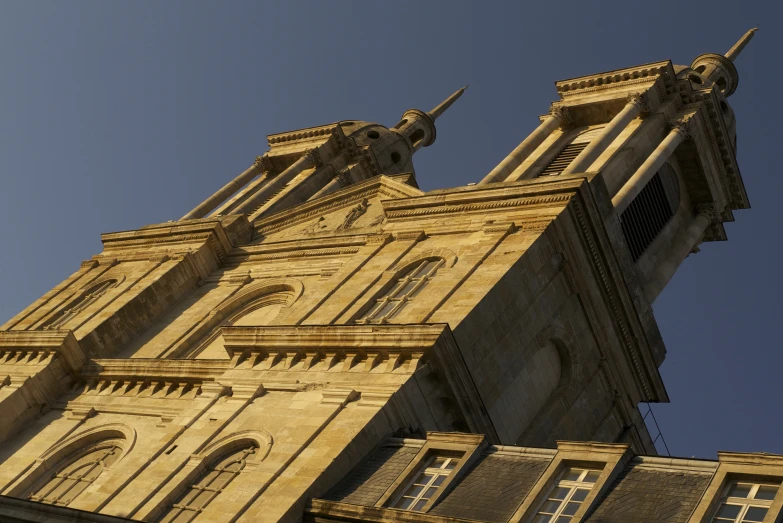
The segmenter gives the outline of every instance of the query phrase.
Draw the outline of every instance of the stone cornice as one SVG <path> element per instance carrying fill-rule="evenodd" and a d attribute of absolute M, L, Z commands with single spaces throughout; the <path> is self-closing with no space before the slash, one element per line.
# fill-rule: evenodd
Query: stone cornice
<path fill-rule="evenodd" d="M 0 364 L 21 361 L 26 362 L 47 363 L 55 355 L 63 360 L 68 366 L 71 372 L 78 372 L 86 360 L 86 358 L 77 341 L 70 330 L 49 330 L 45 331 L 6 331 L 0 332 Z"/>
<path fill-rule="evenodd" d="M 380 175 L 364 181 L 356 183 L 314 201 L 301 204 L 255 221 L 253 226 L 257 234 L 270 234 L 278 230 L 308 221 L 313 218 L 342 208 L 351 206 L 365 198 L 371 198 L 379 194 L 391 198 L 408 198 L 424 194 L 423 192 L 407 184 L 384 175 Z"/>
<path fill-rule="evenodd" d="M 652 81 L 659 77 L 663 78 L 665 84 L 673 84 L 675 77 L 674 69 L 671 62 L 667 60 L 621 69 L 559 81 L 555 83 L 557 91 L 562 97 L 569 96 L 575 93 L 590 92 L 629 86 L 644 82 Z"/>
<path fill-rule="evenodd" d="M 135 251 L 153 247 L 162 247 L 169 251 L 188 250 L 188 246 L 194 243 L 199 244 L 206 242 L 210 245 L 219 259 L 223 259 L 234 245 L 249 240 L 249 227 L 244 216 L 236 215 L 225 217 L 182 221 L 157 224 L 134 230 L 102 234 L 101 238 L 105 251 L 115 252 L 120 251 Z"/>
<path fill-rule="evenodd" d="M 159 379 L 163 380 L 170 379 L 200 381 L 213 381 L 223 374 L 229 367 L 229 362 L 225 360 L 168 360 L 135 358 L 133 359 L 99 359 L 91 360 L 82 368 L 82 376 L 86 378 L 117 379 L 131 379 L 146 380 Z"/>
<path fill-rule="evenodd" d="M 305 140 L 322 137 L 328 137 L 336 132 L 343 134 L 340 126 L 338 122 L 325 125 L 280 133 L 268 135 L 267 140 L 271 148 L 271 146 L 287 142 L 292 142 L 300 140 Z"/>
<path fill-rule="evenodd" d="M 561 208 L 565 206 L 583 182 L 582 178 L 570 178 L 551 181 L 524 181 L 470 186 L 440 191 L 434 191 L 419 197 L 384 201 L 382 203 L 385 212 L 390 221 L 427 216 L 450 214 L 464 215 L 465 213 L 478 212 L 484 213 L 488 211 L 530 207 L 544 207 Z"/>
<path fill-rule="evenodd" d="M 475 523 L 474 520 L 462 519 L 416 512 L 378 507 L 361 506 L 319 499 L 312 499 L 305 510 L 303 521 L 310 522 L 323 522 L 327 521 L 344 522 L 406 523 Z"/>
<path fill-rule="evenodd" d="M 424 358 L 437 374 L 443 377 L 471 432 L 482 433 L 493 443 L 499 440 L 448 324 L 404 324 L 399 325 L 313 325 L 250 327 L 223 327 L 222 332 L 227 352 L 231 355 L 233 368 L 260 370 L 272 369 L 286 371 L 295 367 L 299 371 L 317 370 L 328 371 L 339 365 L 343 372 L 369 372 L 381 366 L 384 372 L 414 373 Z"/>

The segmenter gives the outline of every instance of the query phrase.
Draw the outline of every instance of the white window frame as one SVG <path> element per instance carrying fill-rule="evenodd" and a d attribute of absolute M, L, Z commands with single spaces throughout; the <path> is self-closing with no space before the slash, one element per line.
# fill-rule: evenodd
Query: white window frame
<path fill-rule="evenodd" d="M 774 487 L 780 490 L 781 484 L 738 480 L 733 480 L 728 482 L 724 489 L 721 497 L 716 508 L 713 513 L 710 523 L 738 523 L 743 522 L 746 515 L 751 507 L 765 508 L 768 512 L 774 499 L 767 500 L 755 498 L 760 488 L 764 486 Z M 718 516 L 718 513 L 723 505 L 730 505 L 741 506 L 740 511 L 734 520 Z M 731 489 L 737 485 L 749 485 L 751 488 L 747 498 L 742 498 L 729 496 Z"/>
<path fill-rule="evenodd" d="M 423 512 L 423 510 L 432 499 L 437 497 L 439 489 L 442 487 L 446 480 L 454 471 L 465 457 L 465 455 L 458 456 L 435 453 L 427 458 L 426 465 L 423 467 L 400 489 L 400 493 L 388 507 L 392 508 L 414 512 Z M 414 496 L 407 496 L 406 493 L 414 486 L 422 486 L 420 492 Z M 426 493 L 430 490 L 440 477 L 444 478 L 438 484 L 430 496 L 425 497 Z M 412 499 L 406 508 L 398 506 L 405 499 Z M 445 461 L 438 467 L 432 466 L 440 457 Z M 424 505 L 419 509 L 414 508 L 421 500 L 425 501 Z M 432 475 L 428 479 L 424 479 L 428 475 Z"/>
<path fill-rule="evenodd" d="M 403 309 L 435 276 L 438 270 L 444 266 L 445 260 L 441 258 L 437 260 L 429 259 L 423 260 L 414 267 L 404 272 L 402 277 L 398 277 L 395 283 L 381 296 L 375 299 L 373 305 L 355 322 L 366 324 L 371 323 L 375 324 L 386 323 Z M 395 304 L 382 315 L 378 314 L 390 303 Z M 425 272 L 419 273 L 435 260 L 435 265 Z M 410 282 L 415 283 L 408 291 L 401 293 Z"/>
<path fill-rule="evenodd" d="M 535 523 L 540 520 L 539 516 L 549 516 L 549 523 L 555 523 L 559 517 L 566 517 L 573 520 L 573 515 L 563 515 L 564 510 L 572 499 L 577 490 L 588 490 L 588 496 L 597 482 L 598 478 L 591 482 L 584 481 L 588 474 L 595 472 L 601 474 L 602 470 L 598 468 L 590 468 L 575 466 L 568 466 L 561 473 L 558 480 L 549 490 L 546 496 L 540 504 L 531 521 Z M 552 493 L 558 488 L 566 488 L 570 490 L 562 500 L 556 500 L 551 498 Z M 543 508 L 548 501 L 557 501 L 561 503 L 554 513 L 542 512 Z M 569 472 L 569 471 L 577 470 L 581 471 L 579 477 L 575 480 L 569 480 L 563 479 Z M 584 500 L 577 502 L 582 505 Z"/>

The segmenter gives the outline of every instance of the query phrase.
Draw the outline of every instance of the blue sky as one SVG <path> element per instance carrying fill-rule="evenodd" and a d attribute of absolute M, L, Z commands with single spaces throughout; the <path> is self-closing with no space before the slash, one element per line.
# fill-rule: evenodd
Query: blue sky
<path fill-rule="evenodd" d="M 0 239 L 0 324 L 76 270 L 80 261 L 100 252 L 100 234 L 179 218 L 265 151 L 265 135 L 345 119 L 362 119 L 393 125 L 406 108 L 429 109 L 460 86 L 470 84 L 468 93 L 439 121 L 437 143 L 416 155 L 418 183 L 426 190 L 478 181 L 531 131 L 556 95 L 553 81 L 665 59 L 684 65 L 703 52 L 724 52 L 749 28 L 761 24 L 761 30 L 736 62 L 742 80 L 730 101 L 738 117 L 738 155 L 753 209 L 736 213 L 737 222 L 726 225 L 729 242 L 705 244 L 699 254 L 689 258 L 653 307 L 669 352 L 662 370 L 672 403 L 653 406 L 673 455 L 715 457 L 716 450 L 783 452 L 777 388 L 783 368 L 780 259 L 783 248 L 778 198 L 783 186 L 775 159 L 781 143 L 781 104 L 773 102 L 781 82 L 781 9 L 777 2 L 671 1 L 629 3 L 625 1 L 533 2 L 267 2 L 57 2 L 8 0 L 0 4 Z"/>

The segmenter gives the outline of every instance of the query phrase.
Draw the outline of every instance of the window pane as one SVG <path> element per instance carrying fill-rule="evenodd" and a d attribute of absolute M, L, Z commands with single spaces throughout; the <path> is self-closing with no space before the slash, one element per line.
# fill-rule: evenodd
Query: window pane
<path fill-rule="evenodd" d="M 576 502 L 569 502 L 564 508 L 562 512 L 563 515 L 571 515 L 575 514 L 581 504 L 582 503 Z"/>
<path fill-rule="evenodd" d="M 720 517 L 735 519 L 740 513 L 742 507 L 738 505 L 723 504 L 718 511 L 717 516 Z"/>
<path fill-rule="evenodd" d="M 582 470 L 574 469 L 568 469 L 564 475 L 562 480 L 571 481 L 577 481 L 582 472 Z"/>
<path fill-rule="evenodd" d="M 214 493 L 209 491 L 201 491 L 194 501 L 188 505 L 197 508 L 202 508 L 211 501 L 211 499 Z"/>
<path fill-rule="evenodd" d="M 446 467 L 449 470 L 453 470 L 458 464 L 460 459 L 452 458 Z"/>
<path fill-rule="evenodd" d="M 559 516 L 556 522 L 557 523 L 567 523 L 571 521 L 571 517 L 563 516 L 560 517 Z"/>
<path fill-rule="evenodd" d="M 562 487 L 556 487 L 549 496 L 549 498 L 554 499 L 562 500 L 566 497 L 570 490 L 570 489 Z"/>
<path fill-rule="evenodd" d="M 387 301 L 381 306 L 373 316 L 375 318 L 379 318 L 386 317 L 397 304 L 398 302 L 391 301 Z"/>
<path fill-rule="evenodd" d="M 762 522 L 768 510 L 767 508 L 757 507 L 750 507 L 747 512 L 743 519 L 743 522 Z"/>
<path fill-rule="evenodd" d="M 425 487 L 424 486 L 416 485 L 415 484 L 410 486 L 408 490 L 404 494 L 405 496 L 416 497 L 422 492 Z"/>
<path fill-rule="evenodd" d="M 74 499 L 84 490 L 92 483 L 88 481 L 78 481 L 59 501 L 59 503 L 64 504 L 68 504 Z"/>
<path fill-rule="evenodd" d="M 412 510 L 416 511 L 420 511 L 426 505 L 427 501 L 426 499 L 420 499 L 414 506 Z"/>
<path fill-rule="evenodd" d="M 548 514 L 553 514 L 557 511 L 561 504 L 561 502 L 559 501 L 547 500 L 543 505 L 539 511 Z"/>
<path fill-rule="evenodd" d="M 577 489 L 571 499 L 571 501 L 576 501 L 580 502 L 584 500 L 589 492 L 591 491 L 587 489 Z"/>
<path fill-rule="evenodd" d="M 728 495 L 730 497 L 747 498 L 753 485 L 747 484 L 734 483 L 730 488 Z"/>
<path fill-rule="evenodd" d="M 600 477 L 601 473 L 601 471 L 590 471 L 586 476 L 583 481 L 586 482 L 594 483 Z"/>
<path fill-rule="evenodd" d="M 447 476 L 445 475 L 438 475 L 438 476 L 434 481 L 432 484 L 432 485 L 437 487 L 437 486 L 441 485 Z"/>
<path fill-rule="evenodd" d="M 413 501 L 413 498 L 401 498 L 397 503 L 395 507 L 400 509 L 407 510 L 410 506 Z"/>
<path fill-rule="evenodd" d="M 440 260 L 430 260 L 413 275 L 413 277 L 419 277 L 426 274 L 430 274 L 437 266 L 440 262 Z"/>
<path fill-rule="evenodd" d="M 401 296 L 409 294 L 417 284 L 417 281 L 410 281 L 406 283 L 393 294 L 392 297 L 397 298 L 401 297 Z"/>
<path fill-rule="evenodd" d="M 364 318 L 374 318 L 378 310 L 383 304 L 385 302 L 379 301 L 364 315 Z"/>
<path fill-rule="evenodd" d="M 447 458 L 445 457 L 440 456 L 436 457 L 431 466 L 433 468 L 443 468 L 447 460 Z"/>
<path fill-rule="evenodd" d="M 173 519 L 173 523 L 186 523 L 190 522 L 193 517 L 198 513 L 196 512 L 186 511 L 182 511 L 174 521 Z"/>
<path fill-rule="evenodd" d="M 229 471 L 224 471 L 219 474 L 217 479 L 210 485 L 210 488 L 218 489 L 222 489 L 232 480 L 236 473 Z"/>
<path fill-rule="evenodd" d="M 191 489 L 178 503 L 178 504 L 187 506 L 191 506 L 192 501 L 201 491 L 197 489 Z"/>
<path fill-rule="evenodd" d="M 76 479 L 72 479 L 63 479 L 52 492 L 48 493 L 45 497 L 45 501 L 49 501 L 52 502 L 64 494 L 76 483 Z"/>
<path fill-rule="evenodd" d="M 551 515 L 546 515 L 538 514 L 534 519 L 532 523 L 549 523 L 551 519 Z"/>
<path fill-rule="evenodd" d="M 198 485 L 202 487 L 206 487 L 211 486 L 212 482 L 216 479 L 219 474 L 219 471 L 211 470 L 199 481 Z"/>
<path fill-rule="evenodd" d="M 437 487 L 431 487 L 427 489 L 427 490 L 423 497 L 423 498 L 430 499 L 434 494 L 437 490 Z"/>
<path fill-rule="evenodd" d="M 761 485 L 758 490 L 756 494 L 755 499 L 766 500 L 773 500 L 779 489 L 779 486 L 767 485 Z"/>

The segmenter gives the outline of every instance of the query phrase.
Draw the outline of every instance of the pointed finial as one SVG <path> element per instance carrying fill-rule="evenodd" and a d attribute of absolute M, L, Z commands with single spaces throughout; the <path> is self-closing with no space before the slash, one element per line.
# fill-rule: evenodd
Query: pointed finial
<path fill-rule="evenodd" d="M 454 93 L 441 103 L 433 109 L 427 113 L 433 120 L 437 119 L 441 115 L 464 93 L 468 87 L 467 85 Z"/>
<path fill-rule="evenodd" d="M 756 27 L 751 29 L 742 36 L 739 40 L 725 55 L 725 57 L 733 62 L 740 53 L 744 48 L 750 41 L 758 30 L 758 27 Z"/>

